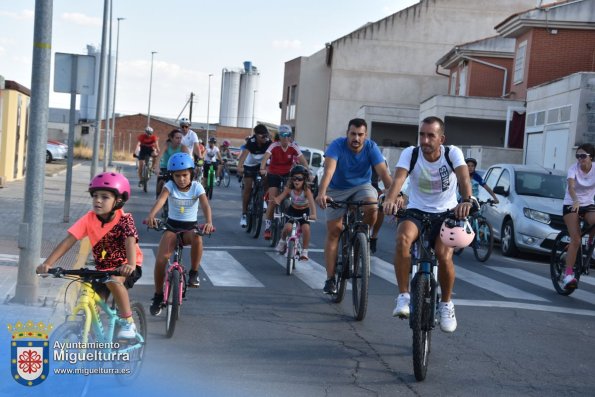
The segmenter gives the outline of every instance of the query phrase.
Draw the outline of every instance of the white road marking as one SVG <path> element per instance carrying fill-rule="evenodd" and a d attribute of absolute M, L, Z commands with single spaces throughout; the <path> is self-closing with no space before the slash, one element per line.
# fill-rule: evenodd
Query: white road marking
<path fill-rule="evenodd" d="M 326 276 L 326 272 L 325 267 L 310 259 L 307 261 L 298 261 L 295 266 L 295 271 L 291 274 L 296 276 L 311 288 L 317 290 L 322 290 Z M 286 265 L 286 257 L 275 252 L 267 252 L 266 254 L 274 260 L 280 265 L 281 265 L 285 273 Z M 346 288 L 351 289 L 350 283 Z"/>
<path fill-rule="evenodd" d="M 154 253 L 152 249 L 143 249 L 142 277 L 135 283 L 138 285 L 154 285 L 154 275 L 155 261 L 155 257 Z"/>
<path fill-rule="evenodd" d="M 541 311 L 565 314 L 571 314 L 589 316 L 595 317 L 595 311 L 589 310 L 568 308 L 526 303 L 518 302 L 495 301 L 477 300 L 453 299 L 455 306 L 459 305 L 461 306 L 484 307 L 507 308 Z"/>
<path fill-rule="evenodd" d="M 214 286 L 227 287 L 264 287 L 264 285 L 245 269 L 242 264 L 238 261 L 226 251 L 218 251 L 204 250 L 201 266 L 202 270 L 206 273 L 209 279 Z"/>
<path fill-rule="evenodd" d="M 517 299 L 539 301 L 546 301 L 548 300 L 534 294 L 528 293 L 519 289 L 476 273 L 461 267 L 456 267 L 456 278 L 469 283 L 475 286 L 492 292 L 503 297 L 510 299 Z"/>

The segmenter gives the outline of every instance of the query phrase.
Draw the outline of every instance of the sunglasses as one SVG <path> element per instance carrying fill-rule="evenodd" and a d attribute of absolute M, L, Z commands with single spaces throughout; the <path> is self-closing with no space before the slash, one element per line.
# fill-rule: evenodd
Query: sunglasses
<path fill-rule="evenodd" d="M 284 138 L 291 137 L 292 134 L 290 133 L 282 133 L 281 132 L 280 137 L 286 137 Z"/>
<path fill-rule="evenodd" d="M 292 180 L 295 181 L 304 181 L 304 178 L 302 177 L 292 177 Z"/>
<path fill-rule="evenodd" d="M 575 155 L 576 159 L 585 159 L 589 157 L 591 155 L 584 153 L 582 153 L 578 154 L 578 153 Z"/>

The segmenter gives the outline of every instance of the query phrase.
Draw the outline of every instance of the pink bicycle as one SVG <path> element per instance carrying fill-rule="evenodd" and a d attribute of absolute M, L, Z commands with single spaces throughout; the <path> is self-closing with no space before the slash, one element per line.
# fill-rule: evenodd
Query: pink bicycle
<path fill-rule="evenodd" d="M 302 235 L 301 226 L 299 221 L 304 219 L 306 220 L 308 219 L 307 215 L 296 217 L 284 214 L 288 221 L 293 221 L 292 226 L 291 233 L 287 236 L 286 241 L 286 256 L 287 254 L 286 271 L 287 275 L 291 275 L 295 267 L 295 263 L 299 260 L 303 247 Z"/>
<path fill-rule="evenodd" d="M 182 254 L 184 246 L 183 235 L 186 231 L 175 231 L 177 239 L 177 244 L 172 257 L 168 262 L 164 283 L 162 308 L 166 308 L 166 335 L 169 339 L 173 336 L 176 323 L 180 316 L 180 310 L 187 286 L 185 269 L 182 263 Z M 157 223 L 153 229 L 159 231 L 171 230 L 160 219 L 156 219 Z M 199 224 L 193 229 L 187 231 L 193 231 L 199 235 L 204 235 L 204 225 Z"/>

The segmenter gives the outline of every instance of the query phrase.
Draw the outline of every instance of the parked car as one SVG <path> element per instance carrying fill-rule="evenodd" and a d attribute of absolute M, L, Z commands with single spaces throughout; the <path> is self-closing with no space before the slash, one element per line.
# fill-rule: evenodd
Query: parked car
<path fill-rule="evenodd" d="M 314 175 L 314 178 L 312 186 L 314 197 L 316 197 L 318 190 L 318 186 L 319 182 L 322 178 L 323 173 L 324 153 L 322 150 L 317 149 L 309 147 L 300 146 L 300 150 L 301 150 L 308 163 L 311 174 Z"/>
<path fill-rule="evenodd" d="M 228 161 L 228 166 L 230 173 L 236 173 L 237 171 L 238 160 L 241 153 L 241 149 L 237 147 L 229 147 L 232 158 L 233 159 Z"/>
<path fill-rule="evenodd" d="M 555 237 L 564 226 L 562 215 L 563 200 L 566 189 L 566 172 L 560 170 L 548 169 L 539 167 L 514 164 L 497 164 L 490 167 L 487 171 L 484 179 L 498 197 L 499 204 L 484 207 L 483 214 L 492 225 L 495 239 L 500 241 L 503 255 L 508 256 L 514 256 L 520 251 L 525 251 L 543 253 L 550 253 Z M 484 189 L 480 188 L 479 199 L 485 201 L 491 197 Z"/>
<path fill-rule="evenodd" d="M 46 146 L 46 163 L 50 163 L 54 160 L 62 160 L 66 158 L 68 150 L 68 146 L 58 141 L 48 140 Z"/>

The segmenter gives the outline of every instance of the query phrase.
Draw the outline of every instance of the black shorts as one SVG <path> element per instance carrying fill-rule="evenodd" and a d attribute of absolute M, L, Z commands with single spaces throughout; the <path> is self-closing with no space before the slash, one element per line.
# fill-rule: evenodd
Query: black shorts
<path fill-rule="evenodd" d="M 595 205 L 589 205 L 587 206 L 580 206 L 578 212 L 579 216 L 583 216 L 585 213 L 590 212 L 595 212 Z M 572 209 L 571 211 L 572 207 L 571 205 L 564 205 L 563 208 L 563 216 L 573 212 Z"/>
<path fill-rule="evenodd" d="M 142 277 L 142 267 L 137 265 L 134 271 L 125 279 L 123 284 L 127 289 L 131 289 L 136 282 Z M 92 287 L 94 290 L 96 292 L 105 299 L 109 296 L 110 292 L 108 288 L 105 283 L 97 282 L 93 282 Z"/>
<path fill-rule="evenodd" d="M 289 206 L 286 211 L 287 215 L 294 217 L 303 217 L 304 214 L 309 215 L 310 211 L 309 212 L 309 208 L 301 209 L 297 209 L 292 206 Z M 300 225 L 306 224 L 309 224 L 310 222 L 302 218 L 298 221 Z M 289 219 L 287 223 L 293 223 L 293 219 Z"/>
<path fill-rule="evenodd" d="M 143 146 L 141 146 L 140 149 L 139 154 L 138 156 L 139 160 L 146 160 L 147 157 L 152 156 L 154 150 L 153 147 Z"/>
<path fill-rule="evenodd" d="M 188 231 L 196 229 L 197 225 L 197 221 L 181 221 L 175 220 L 168 218 L 166 222 L 166 229 L 175 233 L 183 231 Z"/>
<path fill-rule="evenodd" d="M 256 166 L 244 166 L 244 169 L 243 174 L 244 178 L 250 178 L 254 179 L 259 173 L 260 166 L 258 165 L 254 165 Z"/>
<path fill-rule="evenodd" d="M 282 180 L 284 185 L 288 182 L 287 181 L 289 174 L 280 175 L 274 174 L 267 174 L 268 187 L 270 188 L 274 187 L 279 189 L 280 187 L 281 189 Z"/>
<path fill-rule="evenodd" d="M 441 226 L 444 221 L 445 217 L 444 213 L 432 213 L 431 229 L 430 236 L 431 247 L 433 248 L 436 240 L 439 236 Z M 412 216 L 407 215 L 398 219 L 397 227 L 402 221 L 409 221 L 413 222 L 416 226 L 419 232 L 421 233 L 422 227 L 421 221 L 416 218 Z M 414 211 L 420 214 L 424 214 L 424 212 L 416 209 L 412 209 L 408 211 Z"/>

